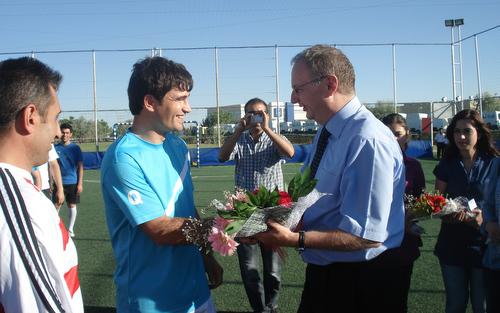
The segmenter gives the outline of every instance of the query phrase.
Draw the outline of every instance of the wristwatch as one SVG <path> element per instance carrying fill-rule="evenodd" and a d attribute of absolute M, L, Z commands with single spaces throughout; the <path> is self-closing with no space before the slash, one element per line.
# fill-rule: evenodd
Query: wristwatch
<path fill-rule="evenodd" d="M 305 250 L 305 231 L 299 231 L 298 246 L 297 250 L 300 254 L 301 253 Z"/>

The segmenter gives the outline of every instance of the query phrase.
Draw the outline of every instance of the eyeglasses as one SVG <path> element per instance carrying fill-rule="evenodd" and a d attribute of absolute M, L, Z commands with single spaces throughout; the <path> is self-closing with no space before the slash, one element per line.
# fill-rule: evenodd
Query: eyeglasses
<path fill-rule="evenodd" d="M 316 78 L 304 83 L 297 86 L 292 86 L 293 91 L 297 94 L 299 94 L 302 89 L 306 86 L 310 84 L 312 84 L 320 82 L 328 76 L 322 76 L 317 78 Z"/>

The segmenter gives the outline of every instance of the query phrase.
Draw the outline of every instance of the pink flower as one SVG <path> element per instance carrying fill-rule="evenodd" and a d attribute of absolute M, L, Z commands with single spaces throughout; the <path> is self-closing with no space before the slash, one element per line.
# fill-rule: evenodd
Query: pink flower
<path fill-rule="evenodd" d="M 233 199 L 242 202 L 248 202 L 248 197 L 246 193 L 247 192 L 242 191 L 238 191 L 233 195 Z"/>
<path fill-rule="evenodd" d="M 213 232 L 209 235 L 208 239 L 211 243 L 212 249 L 218 253 L 223 256 L 230 256 L 234 254 L 236 248 L 239 244 L 232 238 L 226 233 L 213 226 L 212 231 Z"/>
<path fill-rule="evenodd" d="M 224 207 L 224 210 L 228 211 L 230 210 L 234 210 L 234 207 L 232 202 L 227 202 Z"/>
<path fill-rule="evenodd" d="M 216 216 L 214 220 L 214 227 L 222 231 L 224 230 L 227 225 L 231 222 L 232 222 L 231 220 L 227 220 L 219 216 Z"/>

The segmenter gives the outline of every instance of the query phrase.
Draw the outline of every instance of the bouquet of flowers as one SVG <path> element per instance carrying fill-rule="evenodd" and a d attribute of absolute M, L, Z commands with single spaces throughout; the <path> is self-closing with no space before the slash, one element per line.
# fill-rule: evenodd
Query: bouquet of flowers
<path fill-rule="evenodd" d="M 413 220 L 419 220 L 426 219 L 438 216 L 442 216 L 457 212 L 464 211 L 470 216 L 475 215 L 471 211 L 476 208 L 475 202 L 464 197 L 458 197 L 454 199 L 450 199 L 446 198 L 438 192 L 431 193 L 423 192 L 418 198 L 411 195 L 405 195 L 405 206 L 406 210 Z"/>
<path fill-rule="evenodd" d="M 234 193 L 224 192 L 224 201 L 213 200 L 207 209 L 215 209 L 216 214 L 214 218 L 202 221 L 192 220 L 182 229 L 188 242 L 195 244 L 206 250 L 213 250 L 224 256 L 233 254 L 238 244 L 235 239 L 239 237 L 248 237 L 267 230 L 266 220 L 270 218 L 291 229 L 295 228 L 305 210 L 313 203 L 323 195 L 314 190 L 317 180 L 310 177 L 310 169 L 306 168 L 302 173 L 296 174 L 289 184 L 287 191 L 269 190 L 262 186 L 253 192 L 238 190 Z"/>

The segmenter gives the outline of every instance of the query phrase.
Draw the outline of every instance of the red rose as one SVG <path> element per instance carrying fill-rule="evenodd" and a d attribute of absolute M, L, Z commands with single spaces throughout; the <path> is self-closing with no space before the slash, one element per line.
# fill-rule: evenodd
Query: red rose
<path fill-rule="evenodd" d="M 290 195 L 287 192 L 283 191 L 279 191 L 279 194 L 278 205 L 284 205 L 292 203 L 292 199 Z"/>

